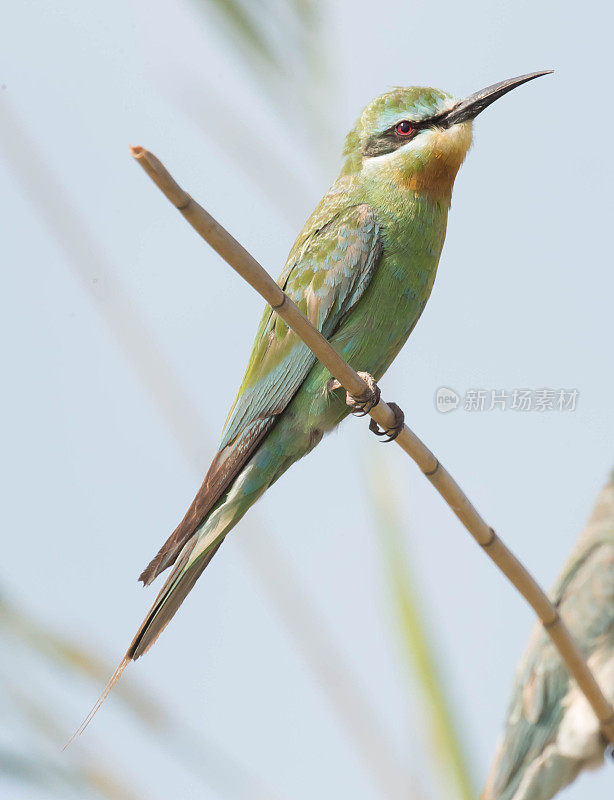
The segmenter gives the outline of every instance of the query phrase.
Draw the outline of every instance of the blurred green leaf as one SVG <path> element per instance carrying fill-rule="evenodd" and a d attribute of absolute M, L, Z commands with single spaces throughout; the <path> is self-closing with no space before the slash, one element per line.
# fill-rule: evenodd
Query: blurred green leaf
<path fill-rule="evenodd" d="M 10 633 L 24 645 L 44 659 L 65 671 L 67 669 L 100 685 L 104 685 L 113 671 L 113 665 L 70 640 L 49 630 L 0 594 L 0 632 L 4 635 Z M 162 723 L 164 714 L 155 702 L 146 696 L 132 682 L 124 682 L 116 687 L 116 694 L 145 724 L 155 726 Z"/>
<path fill-rule="evenodd" d="M 325 28 L 322 11 L 324 5 L 316 0 L 260 0 L 256 3 L 239 0 L 197 0 L 201 9 L 211 8 L 213 19 L 219 19 L 221 33 L 226 39 L 233 40 L 230 50 L 249 65 L 251 78 L 255 77 L 260 87 L 275 103 L 279 112 L 293 131 L 294 138 L 299 134 L 306 137 L 316 156 L 316 166 L 332 166 L 333 146 L 341 143 L 332 132 L 335 128 L 331 67 L 324 40 Z"/>
<path fill-rule="evenodd" d="M 96 759 L 81 750 L 68 754 L 62 754 L 61 748 L 66 739 L 66 730 L 59 725 L 57 709 L 52 708 L 42 694 L 40 687 L 34 692 L 22 690 L 5 678 L 1 681 L 0 688 L 14 714 L 4 714 L 4 724 L 11 727 L 11 717 L 17 726 L 29 730 L 27 747 L 7 746 L 0 747 L 0 774 L 21 784 L 35 785 L 44 790 L 45 796 L 66 798 L 66 792 L 77 798 L 94 797 L 109 800 L 137 800 L 142 797 L 110 770 L 101 766 Z"/>
<path fill-rule="evenodd" d="M 214 9 L 224 21 L 230 32 L 237 37 L 240 42 L 249 49 L 251 55 L 262 59 L 280 71 L 282 70 L 282 65 L 273 49 L 273 45 L 259 21 L 271 15 L 272 8 L 266 8 L 267 3 L 259 2 L 255 4 L 260 12 L 255 16 L 249 11 L 247 6 L 239 0 L 206 0 L 206 3 Z M 199 0 L 200 5 L 204 0 Z"/>
<path fill-rule="evenodd" d="M 0 751 L 0 773 L 19 781 L 45 786 L 54 795 L 54 787 L 75 792 L 77 797 L 102 797 L 108 800 L 133 800 L 138 796 L 110 770 L 101 767 L 97 760 L 80 747 L 72 747 L 63 757 L 61 750 L 70 732 L 65 722 L 61 722 L 65 712 L 46 689 L 38 684 L 35 693 L 31 692 L 30 666 L 44 675 L 52 665 L 63 679 L 72 673 L 93 682 L 98 688 L 104 684 L 113 670 L 110 663 L 70 640 L 51 632 L 0 594 L 0 642 L 6 653 L 0 674 L 0 700 L 9 702 L 9 707 L 3 716 L 9 729 L 11 713 L 16 725 L 30 731 L 27 750 L 10 748 Z M 162 748 L 182 762 L 222 797 L 242 799 L 273 798 L 274 792 L 229 754 L 168 712 L 156 700 L 137 688 L 129 679 L 116 686 L 114 696 L 126 710 L 151 732 Z M 49 752 L 41 742 L 51 744 Z"/>
<path fill-rule="evenodd" d="M 32 757 L 22 754 L 16 753 L 0 748 L 0 775 L 17 783 L 38 787 L 52 793 L 69 791 L 77 798 L 84 790 L 84 784 L 79 775 L 68 768 L 63 768 L 38 756 Z"/>
<path fill-rule="evenodd" d="M 385 573 L 394 608 L 401 643 L 405 652 L 407 662 L 422 692 L 422 700 L 428 718 L 434 754 L 441 764 L 443 774 L 449 776 L 455 795 L 462 800 L 474 800 L 476 794 L 459 732 L 462 728 L 455 719 L 443 679 L 440 661 L 429 633 L 430 625 L 420 601 L 417 583 L 404 542 L 404 529 L 401 507 L 398 495 L 392 488 L 393 480 L 383 462 L 378 462 L 377 471 L 372 473 L 371 492 L 377 531 L 382 545 Z"/>

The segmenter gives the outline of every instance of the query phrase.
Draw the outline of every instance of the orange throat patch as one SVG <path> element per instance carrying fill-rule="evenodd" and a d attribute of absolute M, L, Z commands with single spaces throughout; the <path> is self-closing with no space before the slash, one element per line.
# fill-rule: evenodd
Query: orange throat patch
<path fill-rule="evenodd" d="M 425 195 L 435 202 L 450 202 L 452 190 L 456 176 L 471 145 L 472 135 L 470 123 L 464 123 L 449 130 L 434 129 L 423 149 L 415 154 L 413 159 L 395 165 L 393 177 L 394 182 L 404 189 Z"/>

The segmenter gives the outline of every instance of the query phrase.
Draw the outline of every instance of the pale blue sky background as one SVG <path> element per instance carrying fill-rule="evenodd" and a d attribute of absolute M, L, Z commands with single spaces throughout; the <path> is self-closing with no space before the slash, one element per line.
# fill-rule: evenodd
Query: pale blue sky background
<path fill-rule="evenodd" d="M 446 243 L 433 296 L 414 335 L 381 384 L 385 398 L 401 403 L 409 422 L 446 464 L 487 519 L 546 585 L 554 580 L 614 462 L 611 230 L 611 19 L 603 4 L 556 2 L 338 2 L 323 5 L 334 130 L 326 133 L 328 163 L 317 173 L 300 124 L 292 132 L 197 2 L 23 2 L 4 7 L 0 38 L 0 236 L 3 270 L 0 316 L 5 385 L 2 396 L 4 552 L 0 580 L 10 594 L 36 616 L 118 660 L 154 595 L 139 588 L 135 578 L 182 515 L 200 482 L 99 312 L 114 313 L 116 295 L 106 274 L 119 284 L 201 417 L 210 442 L 194 441 L 195 457 L 203 474 L 247 359 L 262 303 L 192 232 L 130 159 L 127 144 L 144 144 L 164 160 L 173 173 L 273 274 L 278 274 L 299 227 L 335 175 L 344 134 L 366 102 L 394 84 L 431 84 L 461 95 L 522 72 L 554 67 L 556 74 L 520 88 L 478 118 L 473 150 L 457 180 Z M 263 777 L 280 798 L 349 797 L 371 800 L 381 796 L 246 559 L 243 539 L 256 548 L 262 527 L 273 537 L 335 639 L 400 758 L 423 785 L 426 798 L 444 797 L 425 768 L 421 708 L 408 688 L 388 609 L 378 544 L 365 491 L 368 461 L 376 455 L 396 472 L 420 586 L 465 733 L 477 784 L 486 774 L 505 712 L 513 671 L 530 629 L 532 615 L 472 542 L 438 496 L 397 448 L 376 443 L 364 421 L 350 420 L 280 481 L 232 536 L 154 650 L 129 671 L 185 719 Z M 88 732 L 84 744 L 122 769 L 147 798 L 222 798 L 150 746 L 111 699 Z M 575 413 L 436 413 L 432 396 L 440 385 L 456 388 L 578 388 L 581 397 Z M 63 184 L 64 200 L 83 220 L 82 258 L 75 260 L 57 241 L 23 183 L 24 142 L 32 144 L 51 176 L 28 164 L 54 198 L 50 178 Z M 610 798 L 614 769 L 611 765 L 568 790 L 566 800 Z M 75 684 L 64 696 L 66 728 L 74 726 L 95 697 L 91 685 Z M 301 190 L 258 158 L 258 140 L 266 139 Z M 229 125 L 212 105 L 220 96 L 241 123 Z M 236 164 L 248 152 L 249 174 Z M 33 797 L 10 786 L 8 797 Z"/>

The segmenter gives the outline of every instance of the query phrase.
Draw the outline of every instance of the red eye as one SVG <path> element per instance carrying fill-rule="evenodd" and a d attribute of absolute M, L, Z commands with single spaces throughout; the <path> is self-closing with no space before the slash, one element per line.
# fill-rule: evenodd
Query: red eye
<path fill-rule="evenodd" d="M 405 120 L 400 122 L 396 126 L 396 133 L 402 136 L 406 136 L 410 135 L 413 131 L 413 127 L 409 121 Z"/>

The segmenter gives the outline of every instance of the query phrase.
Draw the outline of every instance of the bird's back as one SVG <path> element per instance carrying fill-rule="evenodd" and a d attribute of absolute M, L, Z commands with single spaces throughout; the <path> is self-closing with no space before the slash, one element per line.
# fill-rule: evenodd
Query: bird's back
<path fill-rule="evenodd" d="M 597 765 L 602 761 L 605 744 L 601 737 L 596 716 L 575 684 L 546 632 L 537 625 L 518 669 L 504 734 L 483 795 L 483 800 L 548 800 L 575 778 L 581 769 Z M 555 584 L 551 597 L 562 617 L 609 697 L 614 702 L 614 484 L 612 480 L 601 492 L 583 533 Z"/>

